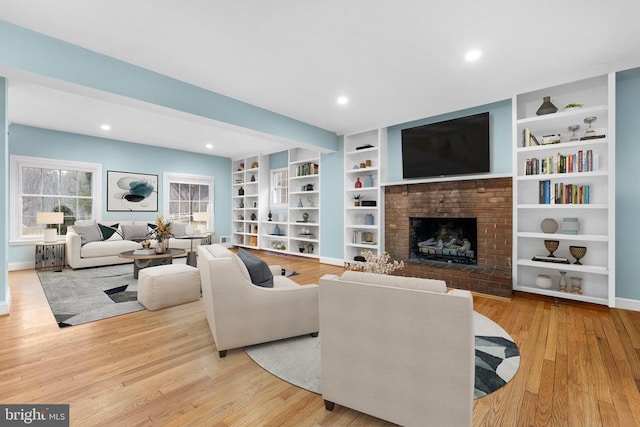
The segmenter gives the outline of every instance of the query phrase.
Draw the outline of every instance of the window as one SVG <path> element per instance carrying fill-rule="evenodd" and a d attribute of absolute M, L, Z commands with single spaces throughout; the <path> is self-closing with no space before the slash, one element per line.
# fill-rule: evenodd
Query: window
<path fill-rule="evenodd" d="M 191 228 L 213 231 L 213 201 L 214 181 L 213 177 L 193 175 L 169 173 L 165 173 L 164 178 L 165 185 L 164 202 L 165 220 L 172 222 L 178 222 L 187 224 Z M 207 221 L 201 220 L 198 215 L 194 216 L 197 213 L 208 213 Z"/>
<path fill-rule="evenodd" d="M 287 207 L 288 203 L 288 168 L 283 168 L 281 169 L 273 169 L 271 172 L 271 200 L 270 202 L 272 207 L 283 206 Z"/>
<path fill-rule="evenodd" d="M 76 221 L 96 219 L 96 212 L 101 212 L 101 203 L 98 189 L 102 187 L 101 178 L 102 165 L 22 156 L 11 156 L 11 199 L 13 207 L 11 209 L 11 239 L 16 240 L 42 238 L 45 225 L 37 223 L 37 212 L 64 212 L 64 223 L 57 226 L 59 235 L 66 234 L 67 227 Z"/>

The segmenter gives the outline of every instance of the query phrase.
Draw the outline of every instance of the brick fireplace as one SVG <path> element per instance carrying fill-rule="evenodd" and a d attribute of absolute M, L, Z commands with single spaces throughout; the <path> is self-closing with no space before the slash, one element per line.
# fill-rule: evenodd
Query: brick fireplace
<path fill-rule="evenodd" d="M 511 267 L 512 245 L 512 182 L 510 178 L 487 179 L 394 185 L 385 187 L 385 249 L 391 256 L 405 261 L 405 268 L 397 273 L 408 276 L 432 278 L 444 280 L 451 287 L 499 296 L 508 297 L 512 296 L 512 272 Z M 448 218 L 475 218 L 477 231 L 477 263 L 472 265 L 420 259 L 411 256 L 410 244 L 410 218 Z"/>

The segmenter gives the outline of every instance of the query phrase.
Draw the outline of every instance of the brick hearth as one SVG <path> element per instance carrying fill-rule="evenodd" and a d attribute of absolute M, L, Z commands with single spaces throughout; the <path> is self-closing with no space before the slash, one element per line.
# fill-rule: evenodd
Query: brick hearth
<path fill-rule="evenodd" d="M 457 288 L 499 296 L 508 297 L 512 296 L 512 272 L 511 267 L 512 245 L 512 182 L 510 178 L 456 181 L 388 186 L 385 189 L 385 249 L 394 258 L 405 260 L 406 267 L 396 274 L 445 280 L 449 287 Z M 409 217 L 464 218 L 477 217 L 478 242 L 477 255 L 477 265 L 450 264 L 430 261 L 422 262 L 409 262 Z"/>

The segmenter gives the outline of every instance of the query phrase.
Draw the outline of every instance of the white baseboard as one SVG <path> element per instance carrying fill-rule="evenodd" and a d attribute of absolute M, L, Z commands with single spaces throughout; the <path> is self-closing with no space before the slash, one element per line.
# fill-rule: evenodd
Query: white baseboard
<path fill-rule="evenodd" d="M 6 292 L 6 300 L 4 301 L 0 301 L 0 316 L 8 315 L 11 301 L 11 294 L 10 289 L 7 285 Z"/>
<path fill-rule="evenodd" d="M 319 261 L 322 263 L 327 264 L 334 265 L 342 267 L 344 266 L 344 260 L 342 259 L 333 258 L 325 257 L 320 257 Z"/>
<path fill-rule="evenodd" d="M 616 308 L 625 309 L 627 310 L 638 311 L 640 312 L 640 300 L 629 299 L 625 298 L 616 298 L 615 300 Z"/>
<path fill-rule="evenodd" d="M 35 268 L 35 261 L 22 261 L 24 262 L 19 262 L 9 263 L 8 266 L 8 271 L 22 270 L 33 269 Z"/>

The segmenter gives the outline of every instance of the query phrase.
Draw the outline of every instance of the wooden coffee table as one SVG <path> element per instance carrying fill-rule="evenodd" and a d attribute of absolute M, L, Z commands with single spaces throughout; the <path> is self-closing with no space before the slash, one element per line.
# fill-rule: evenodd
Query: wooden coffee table
<path fill-rule="evenodd" d="M 185 254 L 186 250 L 182 249 L 171 248 L 160 254 L 144 254 L 136 255 L 133 250 L 123 252 L 119 254 L 119 257 L 134 260 L 133 266 L 134 266 L 133 274 L 135 279 L 138 279 L 139 270 L 148 267 L 160 265 L 172 264 L 173 257 Z"/>

